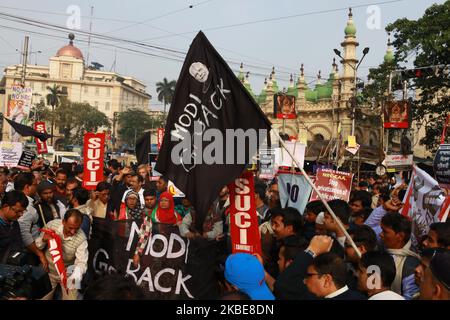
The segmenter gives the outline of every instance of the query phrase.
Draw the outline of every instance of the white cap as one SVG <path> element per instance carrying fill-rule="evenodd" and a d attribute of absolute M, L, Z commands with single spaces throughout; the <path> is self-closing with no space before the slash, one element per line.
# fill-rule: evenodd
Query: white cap
<path fill-rule="evenodd" d="M 315 223 L 318 224 L 323 225 L 324 223 L 324 212 L 321 212 L 317 215 Z"/>

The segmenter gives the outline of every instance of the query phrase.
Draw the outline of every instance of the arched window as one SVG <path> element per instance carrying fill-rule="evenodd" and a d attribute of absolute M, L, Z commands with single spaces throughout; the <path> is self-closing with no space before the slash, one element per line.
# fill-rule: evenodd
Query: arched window
<path fill-rule="evenodd" d="M 323 135 L 321 134 L 315 134 L 314 137 L 314 141 L 323 141 L 325 140 Z"/>

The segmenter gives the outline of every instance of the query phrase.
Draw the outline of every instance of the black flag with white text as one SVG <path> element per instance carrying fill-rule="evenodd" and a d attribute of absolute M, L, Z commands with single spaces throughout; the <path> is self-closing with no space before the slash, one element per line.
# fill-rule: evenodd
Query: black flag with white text
<path fill-rule="evenodd" d="M 173 182 L 186 196 L 192 203 L 197 212 L 196 223 L 197 229 L 201 229 L 202 223 L 212 203 L 218 196 L 221 189 L 239 176 L 268 136 L 271 124 L 250 94 L 208 40 L 201 30 L 192 42 L 181 71 L 167 119 L 163 141 L 155 169 Z"/>

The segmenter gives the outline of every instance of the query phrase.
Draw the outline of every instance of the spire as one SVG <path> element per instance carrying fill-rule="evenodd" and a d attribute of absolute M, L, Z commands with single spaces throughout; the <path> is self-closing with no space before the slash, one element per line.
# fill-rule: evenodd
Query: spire
<path fill-rule="evenodd" d="M 344 31 L 346 35 L 346 37 L 355 37 L 356 33 L 356 28 L 353 21 L 353 15 L 352 10 L 350 7 L 349 10 L 347 25 Z"/>
<path fill-rule="evenodd" d="M 269 76 L 269 79 L 267 83 L 266 91 L 273 91 L 273 80 L 272 80 L 273 75 L 272 72 Z"/>
<path fill-rule="evenodd" d="M 273 67 L 272 70 L 270 78 L 271 80 L 271 85 L 274 93 L 276 93 L 280 90 L 279 89 L 277 82 L 275 78 L 275 67 Z"/>
<path fill-rule="evenodd" d="M 387 49 L 386 53 L 384 57 L 384 62 L 386 63 L 390 63 L 394 62 L 394 56 L 393 52 L 392 47 L 390 36 L 390 33 L 388 33 L 388 38 Z"/>
<path fill-rule="evenodd" d="M 238 79 L 243 83 L 245 79 L 244 73 L 244 69 L 243 64 L 241 61 L 240 68 L 238 76 Z"/>
<path fill-rule="evenodd" d="M 261 91 L 260 95 L 259 95 L 257 100 L 259 104 L 261 104 L 265 103 L 267 98 L 267 93 L 266 93 L 268 86 L 268 82 L 266 77 L 264 81 L 264 86 L 262 90 Z"/>
<path fill-rule="evenodd" d="M 321 70 L 320 69 L 317 75 L 317 84 L 321 84 L 321 78 L 322 78 L 321 74 Z"/>
<path fill-rule="evenodd" d="M 69 45 L 72 45 L 73 47 L 73 40 L 75 39 L 75 35 L 72 33 L 71 32 L 68 36 L 68 37 L 70 41 L 69 40 Z"/>
<path fill-rule="evenodd" d="M 293 75 L 291 73 L 290 78 L 290 80 L 289 85 L 287 90 L 287 94 L 293 96 L 298 97 L 298 88 L 295 86 L 294 85 Z"/>
<path fill-rule="evenodd" d="M 256 98 L 254 95 L 254 94 L 251 88 L 251 85 L 249 81 L 249 73 L 251 72 L 247 72 L 245 76 L 245 80 L 243 82 L 244 86 L 251 95 Z"/>
<path fill-rule="evenodd" d="M 302 63 L 301 65 L 299 79 L 298 77 L 297 87 L 299 91 L 306 89 L 307 86 L 305 81 L 304 70 L 304 64 Z"/>

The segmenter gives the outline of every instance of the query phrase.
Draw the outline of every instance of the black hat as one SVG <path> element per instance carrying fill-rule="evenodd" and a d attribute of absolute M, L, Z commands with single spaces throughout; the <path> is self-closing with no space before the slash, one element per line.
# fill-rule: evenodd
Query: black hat
<path fill-rule="evenodd" d="M 447 252 L 436 253 L 431 260 L 430 265 L 430 269 L 433 275 L 446 289 L 450 291 L 450 251 L 445 251 Z"/>
<path fill-rule="evenodd" d="M 47 189 L 53 189 L 55 185 L 47 180 L 44 180 L 38 184 L 37 189 L 38 193 L 40 193 Z"/>

